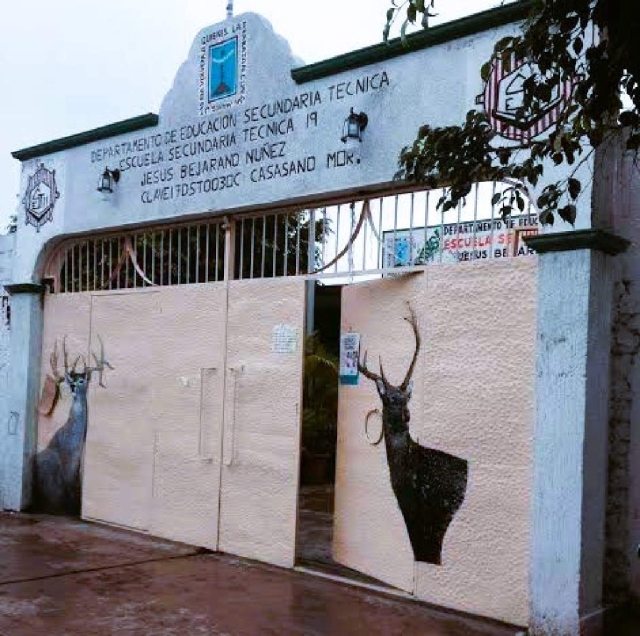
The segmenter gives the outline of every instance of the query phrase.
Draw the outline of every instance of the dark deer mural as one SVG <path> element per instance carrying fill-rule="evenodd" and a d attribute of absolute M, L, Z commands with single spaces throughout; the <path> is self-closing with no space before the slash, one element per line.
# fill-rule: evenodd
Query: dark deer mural
<path fill-rule="evenodd" d="M 37 509 L 47 513 L 76 515 L 80 515 L 84 449 L 88 424 L 87 391 L 92 378 L 97 372 L 100 387 L 105 387 L 103 376 L 105 369 L 114 369 L 105 358 L 103 341 L 99 337 L 100 345 L 100 355 L 92 354 L 96 366 L 89 366 L 84 356 L 78 356 L 70 368 L 65 338 L 62 345 L 64 365 L 64 374 L 58 371 L 58 349 L 56 341 L 50 360 L 52 375 L 47 378 L 55 393 L 51 397 L 48 412 L 52 411 L 57 400 L 60 385 L 65 383 L 72 393 L 72 403 L 67 421 L 54 435 L 46 449 L 37 454 L 35 459 L 34 502 Z M 48 389 L 45 383 L 45 394 Z"/>
<path fill-rule="evenodd" d="M 394 386 L 386 379 L 380 357 L 380 375 L 373 373 L 367 367 L 367 354 L 359 365 L 360 373 L 374 382 L 383 405 L 382 416 L 384 438 L 392 488 L 403 516 L 416 561 L 440 565 L 444 537 L 454 516 L 462 504 L 466 493 L 468 470 L 467 461 L 444 452 L 419 445 L 411 438 L 409 430 L 410 413 L 408 406 L 412 393 L 412 377 L 419 354 L 421 342 L 415 311 L 409 306 L 410 316 L 404 318 L 412 327 L 415 338 L 415 351 L 405 378 L 400 386 Z"/>

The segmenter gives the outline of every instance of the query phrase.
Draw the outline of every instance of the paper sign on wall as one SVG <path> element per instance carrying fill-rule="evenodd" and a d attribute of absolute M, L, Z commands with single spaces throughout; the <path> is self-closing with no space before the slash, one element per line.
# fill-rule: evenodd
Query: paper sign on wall
<path fill-rule="evenodd" d="M 276 326 L 273 328 L 272 341 L 272 352 L 279 354 L 292 354 L 296 352 L 298 339 L 298 330 L 294 325 L 281 324 Z"/>
<path fill-rule="evenodd" d="M 359 377 L 358 366 L 360 343 L 360 335 L 356 333 L 341 334 L 340 345 L 340 383 L 344 385 L 358 385 Z"/>

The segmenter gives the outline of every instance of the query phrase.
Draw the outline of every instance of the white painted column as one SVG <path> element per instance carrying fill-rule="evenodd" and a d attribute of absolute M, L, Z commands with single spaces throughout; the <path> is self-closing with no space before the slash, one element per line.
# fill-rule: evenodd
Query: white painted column
<path fill-rule="evenodd" d="M 534 467 L 530 578 L 531 635 L 572 636 L 601 633 L 607 475 L 609 372 L 613 283 L 613 261 L 610 256 L 625 249 L 625 241 L 594 229 L 553 235 L 543 235 L 527 241 L 539 254 L 539 267 L 536 420 L 534 428 Z"/>
<path fill-rule="evenodd" d="M 33 284 L 6 285 L 7 290 L 11 295 L 11 329 L 10 362 L 11 374 L 8 387 L 9 403 L 9 416 L 6 422 L 0 422 L 0 464 L 1 468 L 0 501 L 1 509 L 17 511 L 25 509 L 31 503 L 32 465 L 36 447 L 37 425 L 36 412 L 39 390 L 43 312 L 42 307 L 42 286 Z"/>

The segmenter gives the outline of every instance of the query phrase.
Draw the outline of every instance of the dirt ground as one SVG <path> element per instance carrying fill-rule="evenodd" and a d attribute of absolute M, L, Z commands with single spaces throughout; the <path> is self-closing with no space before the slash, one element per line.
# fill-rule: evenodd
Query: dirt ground
<path fill-rule="evenodd" d="M 496 624 L 457 616 L 416 603 L 394 598 L 293 571 L 283 570 L 223 555 L 199 553 L 196 549 L 107 527 L 59 518 L 0 513 L 0 632 L 1 636 L 77 634 L 111 634 L 178 635 L 205 634 L 341 635 L 359 634 L 461 636 L 497 635 L 512 636 L 517 630 Z"/>

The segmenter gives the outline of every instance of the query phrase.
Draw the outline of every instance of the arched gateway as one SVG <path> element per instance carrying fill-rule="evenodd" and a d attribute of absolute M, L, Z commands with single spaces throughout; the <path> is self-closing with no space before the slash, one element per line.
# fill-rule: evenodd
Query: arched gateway
<path fill-rule="evenodd" d="M 524 626 L 529 624 L 538 599 L 530 551 L 549 552 L 538 540 L 541 515 L 532 499 L 554 490 L 542 480 L 533 424 L 544 410 L 536 391 L 536 326 L 538 261 L 522 238 L 539 232 L 532 204 L 505 222 L 490 205 L 497 184 L 477 184 L 463 207 L 441 213 L 438 192 L 414 189 L 393 181 L 398 153 L 426 120 L 433 126 L 456 124 L 484 91 L 475 67 L 490 56 L 494 42 L 516 30 L 527 3 L 516 3 L 410 37 L 408 49 L 397 41 L 301 68 L 286 44 L 259 15 L 245 14 L 200 31 L 158 114 L 144 116 L 14 153 L 23 163 L 22 198 L 13 271 L 12 399 L 19 422 L 6 438 L 0 496 L 4 509 L 38 506 L 287 567 L 300 562 L 305 525 L 319 511 L 301 507 L 301 484 L 311 473 L 306 435 L 318 436 L 318 414 L 336 397 L 338 430 L 332 430 L 331 500 L 323 518 L 333 539 L 323 547 L 325 560 L 422 600 Z M 310 412 L 317 364 L 334 370 L 334 384 Z M 579 210 L 578 227 L 589 228 L 591 207 Z M 326 349 L 313 349 L 313 331 Z M 369 366 L 357 365 L 366 348 Z"/>

